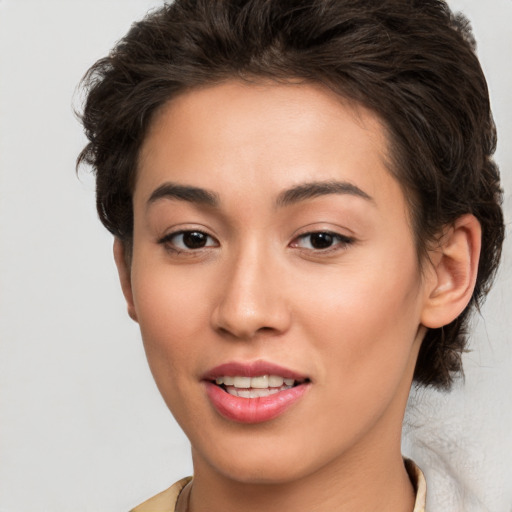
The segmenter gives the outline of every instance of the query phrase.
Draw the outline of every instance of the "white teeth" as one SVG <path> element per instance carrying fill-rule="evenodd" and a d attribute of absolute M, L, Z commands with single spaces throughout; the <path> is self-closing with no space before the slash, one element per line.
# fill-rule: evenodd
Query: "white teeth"
<path fill-rule="evenodd" d="M 250 387 L 253 388 L 261 389 L 265 389 L 269 387 L 269 376 L 267 375 L 262 375 L 264 376 L 252 377 L 250 380 Z"/>
<path fill-rule="evenodd" d="M 264 389 L 250 388 L 252 389 L 236 388 L 232 386 L 226 388 L 226 391 L 231 395 L 243 398 L 254 398 L 270 396 L 271 395 L 290 388 L 289 386 L 283 386 L 279 388 L 270 388 Z"/>
<path fill-rule="evenodd" d="M 235 376 L 233 385 L 237 388 L 250 388 L 251 386 L 251 377 L 245 377 Z"/>
<path fill-rule="evenodd" d="M 282 386 L 284 381 L 283 377 L 274 375 L 270 375 L 268 381 L 268 386 L 271 387 L 278 387 Z"/>
<path fill-rule="evenodd" d="M 215 381 L 217 385 L 233 386 L 240 389 L 247 389 L 252 388 L 256 389 L 279 388 L 284 385 L 291 387 L 295 383 L 294 379 L 283 378 L 282 376 L 272 375 L 262 375 L 257 377 L 227 376 L 217 377 Z"/>

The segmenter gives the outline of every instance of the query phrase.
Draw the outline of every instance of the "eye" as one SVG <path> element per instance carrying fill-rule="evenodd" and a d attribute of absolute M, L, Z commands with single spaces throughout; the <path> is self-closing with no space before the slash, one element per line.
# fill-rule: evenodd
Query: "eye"
<path fill-rule="evenodd" d="M 293 247 L 297 247 L 303 249 L 319 251 L 331 249 L 338 247 L 341 248 L 345 247 L 353 242 L 353 239 L 336 233 L 325 231 L 326 232 L 319 231 L 317 232 L 312 232 L 301 235 L 294 240 L 291 245 Z"/>
<path fill-rule="evenodd" d="M 159 243 L 164 244 L 170 248 L 179 251 L 191 251 L 211 247 L 218 247 L 218 242 L 213 237 L 201 231 L 193 230 L 188 230 L 168 234 L 161 239 Z"/>

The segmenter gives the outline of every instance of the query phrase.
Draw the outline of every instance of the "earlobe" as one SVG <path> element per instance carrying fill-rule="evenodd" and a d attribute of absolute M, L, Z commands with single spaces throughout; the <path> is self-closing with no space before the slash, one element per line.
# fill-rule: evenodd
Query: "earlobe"
<path fill-rule="evenodd" d="M 429 271 L 430 276 L 428 280 L 430 284 L 427 290 L 428 296 L 424 305 L 421 321 L 424 326 L 430 328 L 438 328 L 448 324 L 460 315 L 471 299 L 476 282 L 481 245 L 481 227 L 477 219 L 470 213 L 459 218 L 452 226 L 448 227 L 442 237 L 438 246 L 431 253 L 431 261 L 432 267 Z"/>
<path fill-rule="evenodd" d="M 128 314 L 134 321 L 138 321 L 135 309 L 131 283 L 131 269 L 129 264 L 126 260 L 126 255 L 124 243 L 119 239 L 115 237 L 113 248 L 114 257 L 118 272 L 122 291 L 126 301 Z"/>

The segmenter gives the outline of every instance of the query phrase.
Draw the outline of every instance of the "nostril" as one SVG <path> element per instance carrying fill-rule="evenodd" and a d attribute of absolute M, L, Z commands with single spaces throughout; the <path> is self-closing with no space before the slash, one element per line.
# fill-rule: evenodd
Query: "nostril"
<path fill-rule="evenodd" d="M 237 325 L 233 324 L 231 325 L 221 325 L 216 327 L 216 331 L 223 336 L 231 338 L 235 338 L 241 340 L 252 340 L 260 335 L 265 336 L 273 335 L 277 335 L 280 333 L 279 329 L 273 327 L 269 327 L 265 326 L 253 329 L 248 325 Z"/>
<path fill-rule="evenodd" d="M 267 327 L 266 326 L 259 328 L 257 332 L 270 332 L 275 331 L 275 329 L 271 327 Z"/>

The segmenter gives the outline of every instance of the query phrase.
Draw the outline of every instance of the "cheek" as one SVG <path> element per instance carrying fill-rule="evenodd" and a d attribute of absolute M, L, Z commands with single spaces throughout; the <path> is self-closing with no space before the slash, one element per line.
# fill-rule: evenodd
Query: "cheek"
<path fill-rule="evenodd" d="M 415 342 L 418 333 L 419 277 L 415 264 L 403 265 L 392 264 L 385 267 L 369 267 L 363 272 L 350 271 L 337 281 L 331 279 L 325 284 L 323 293 L 310 293 L 307 332 L 307 338 L 315 343 L 312 358 L 320 370 L 319 417 L 326 408 L 330 411 L 323 427 L 326 437 L 333 439 L 352 439 L 361 434 L 381 417 L 392 403 L 404 406 L 415 362 Z"/>
<path fill-rule="evenodd" d="M 330 378 L 337 379 L 342 375 L 362 383 L 375 380 L 369 375 L 380 375 L 381 371 L 393 375 L 399 375 L 407 361 L 418 330 L 421 306 L 421 283 L 414 252 L 409 251 L 408 257 L 398 257 L 402 253 L 398 251 L 397 257 L 380 258 L 374 254 L 365 261 L 359 261 L 322 280 L 319 276 L 311 280 L 304 317 L 309 319 L 307 328 L 327 362 L 330 353 L 332 362 L 339 370 L 330 373 Z"/>
<path fill-rule="evenodd" d="M 166 375 L 176 376 L 185 371 L 187 363 L 194 360 L 195 352 L 201 352 L 201 341 L 209 321 L 207 294 L 204 284 L 204 279 L 192 279 L 184 272 L 177 271 L 171 272 L 169 268 L 156 266 L 154 270 L 143 264 L 138 269 L 135 264 L 132 279 L 132 285 L 136 310 L 143 340 L 149 364 L 157 382 Z"/>

